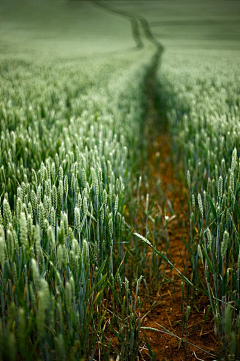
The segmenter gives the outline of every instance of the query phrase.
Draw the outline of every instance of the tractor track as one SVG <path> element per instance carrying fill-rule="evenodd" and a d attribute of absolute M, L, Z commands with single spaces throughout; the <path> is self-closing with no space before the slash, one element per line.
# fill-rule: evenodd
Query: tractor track
<path fill-rule="evenodd" d="M 147 174 L 149 186 L 145 193 L 149 192 L 150 199 L 160 209 L 171 217 L 170 213 L 165 210 L 169 204 L 174 212 L 174 218 L 169 223 L 166 238 L 162 240 L 161 252 L 166 249 L 165 243 L 169 243 L 167 256 L 181 273 L 186 273 L 186 267 L 189 268 L 186 250 L 183 240 L 187 241 L 188 237 L 187 228 L 182 225 L 187 221 L 186 217 L 188 213 L 187 192 L 184 182 L 179 179 L 172 152 L 172 140 L 166 115 L 161 109 L 158 90 L 157 73 L 159 69 L 164 48 L 152 33 L 149 23 L 143 16 L 118 9 L 102 1 L 95 0 L 93 5 L 129 20 L 134 41 L 138 50 L 145 47 L 145 40 L 155 48 L 146 79 L 145 88 L 146 101 L 147 107 L 143 132 L 143 136 L 147 135 L 148 145 L 146 164 L 143 164 L 143 172 Z M 143 333 L 147 335 L 150 347 L 153 353 L 151 358 L 145 344 L 140 359 L 144 360 L 153 359 L 161 361 L 200 360 L 213 360 L 219 347 L 213 329 L 213 321 L 211 320 L 203 327 L 203 322 L 208 301 L 203 297 L 198 299 L 195 305 L 197 309 L 191 309 L 187 328 L 182 326 L 187 303 L 182 301 L 182 291 L 181 280 L 176 271 L 168 268 L 160 268 L 164 278 L 171 276 L 171 282 L 165 284 L 160 288 L 161 292 L 153 293 L 147 299 L 142 313 L 146 315 L 142 319 L 142 339 L 144 340 Z M 144 219 L 144 215 L 139 214 L 136 219 Z M 136 224 L 137 230 L 142 228 L 142 224 Z M 162 327 L 170 331 L 172 335 L 166 333 Z M 147 255 L 151 258 L 151 252 Z M 190 269 L 187 270 L 190 275 Z M 188 340 L 188 344 L 184 341 Z"/>

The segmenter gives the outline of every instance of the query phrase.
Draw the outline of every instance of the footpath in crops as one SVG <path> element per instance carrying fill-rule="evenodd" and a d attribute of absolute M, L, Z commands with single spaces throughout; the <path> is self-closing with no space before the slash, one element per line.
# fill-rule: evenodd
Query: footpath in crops
<path fill-rule="evenodd" d="M 218 349 L 218 345 L 214 332 L 214 324 L 211 318 L 205 322 L 205 314 L 207 307 L 207 301 L 203 296 L 193 303 L 187 297 L 186 286 L 176 271 L 167 265 L 162 263 L 160 269 L 162 276 L 159 281 L 160 287 L 157 292 L 150 295 L 144 307 L 142 326 L 148 338 L 151 349 L 156 354 L 156 360 L 214 360 Z M 189 277 L 192 272 L 188 263 L 188 256 L 184 242 L 188 241 L 188 190 L 180 176 L 181 170 L 178 165 L 174 163 L 174 155 L 171 151 L 171 138 L 166 115 L 161 110 L 156 89 L 156 75 L 159 59 L 157 59 L 146 87 L 146 93 L 148 100 L 145 128 L 148 139 L 147 164 L 145 165 L 147 173 L 149 199 L 154 204 L 153 209 L 161 213 L 163 222 L 162 226 L 164 230 L 159 250 L 164 253 L 167 249 L 167 257 L 181 273 Z M 187 306 L 191 307 L 188 319 L 187 317 Z M 150 231 L 148 240 L 152 241 Z"/>
<path fill-rule="evenodd" d="M 165 254 L 180 273 L 190 278 L 191 272 L 188 260 L 187 247 L 189 225 L 188 220 L 188 192 L 184 182 L 179 175 L 181 171 L 178 165 L 174 163 L 174 157 L 171 150 L 171 136 L 166 115 L 162 110 L 159 100 L 156 80 L 163 50 L 161 43 L 155 38 L 146 19 L 142 16 L 114 8 L 101 1 L 94 1 L 95 6 L 99 6 L 104 10 L 114 13 L 129 20 L 132 28 L 132 35 L 138 49 L 144 47 L 143 38 L 153 45 L 156 50 L 147 79 L 145 92 L 147 104 L 144 134 L 148 140 L 147 160 L 143 167 L 143 175 L 145 187 L 144 192 L 151 204 L 151 220 L 158 213 L 161 217 L 162 223 L 160 232 L 151 232 L 150 226 L 147 232 L 148 239 L 153 243 L 157 243 L 150 237 L 154 233 L 162 237 L 157 242 L 159 251 Z M 163 361 L 198 360 L 214 360 L 219 348 L 214 332 L 214 323 L 212 318 L 205 320 L 208 303 L 204 295 L 193 302 L 189 294 L 194 293 L 194 289 L 188 292 L 177 271 L 162 261 L 157 274 L 147 277 L 148 294 L 142 312 L 141 322 L 142 330 L 147 336 L 146 343 L 140 352 L 144 360 L 159 360 Z M 145 234 L 146 214 L 143 204 L 136 217 L 137 222 L 135 230 L 141 234 Z M 150 247 L 147 255 L 148 265 L 153 259 Z M 154 287 L 151 281 L 155 276 Z"/>

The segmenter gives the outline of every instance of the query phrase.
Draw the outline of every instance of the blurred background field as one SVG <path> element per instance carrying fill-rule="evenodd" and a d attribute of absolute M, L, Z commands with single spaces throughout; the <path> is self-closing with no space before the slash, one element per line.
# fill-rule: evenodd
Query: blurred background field
<path fill-rule="evenodd" d="M 191 63 L 196 65 L 199 62 L 207 62 L 212 58 L 216 62 L 220 61 L 224 58 L 230 60 L 232 64 L 240 58 L 240 1 L 236 0 L 225 1 L 223 0 L 205 0 L 201 1 L 193 0 L 184 1 L 176 0 L 161 0 L 157 1 L 137 1 L 127 2 L 123 1 L 113 2 L 116 7 L 135 12 L 146 17 L 154 35 L 166 49 L 163 58 L 163 64 L 169 62 L 177 68 L 178 62 L 185 62 L 187 67 Z"/>
<path fill-rule="evenodd" d="M 91 1 L 33 1 L 2 1 L 0 5 L 0 49 L 1 57 L 7 54 L 11 56 L 20 55 L 28 56 L 34 55 L 38 57 L 46 56 L 73 57 L 85 56 L 93 54 L 102 54 L 132 50 L 135 44 L 131 34 L 131 27 L 128 19 L 104 10 L 97 6 Z M 114 8 L 145 16 L 148 21 L 153 33 L 165 48 L 165 54 L 164 59 L 169 60 L 177 55 L 180 60 L 184 56 L 196 58 L 203 60 L 210 57 L 218 59 L 224 57 L 239 58 L 240 44 L 240 0 L 184 1 L 175 0 L 143 1 L 135 1 L 109 1 L 105 3 Z"/>
<path fill-rule="evenodd" d="M 97 7 L 91 1 L 50 1 L 44 2 L 33 0 L 20 2 L 16 1 L 9 1 L 1 2 L 0 7 L 0 48 L 1 55 L 8 54 L 12 56 L 18 55 L 50 56 L 57 56 L 62 58 L 71 57 L 75 57 L 98 54 L 104 54 L 116 51 L 124 51 L 135 46 L 134 42 L 131 36 L 131 28 L 128 20 L 112 15 Z"/>

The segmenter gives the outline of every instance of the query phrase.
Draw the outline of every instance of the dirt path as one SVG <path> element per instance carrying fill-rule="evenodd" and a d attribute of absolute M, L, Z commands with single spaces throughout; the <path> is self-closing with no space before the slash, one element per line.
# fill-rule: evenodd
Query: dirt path
<path fill-rule="evenodd" d="M 187 242 L 189 230 L 187 216 L 188 211 L 187 190 L 183 182 L 179 180 L 171 151 L 171 137 L 168 128 L 166 116 L 160 112 L 159 105 L 154 94 L 154 73 L 149 81 L 148 88 L 148 108 L 146 126 L 148 130 L 149 143 L 147 167 L 150 198 L 162 212 L 166 209 L 166 214 L 169 218 L 174 217 L 168 224 L 168 232 L 163 234 L 162 244 L 160 250 L 165 251 L 167 241 L 169 245 L 167 254 L 172 263 L 184 274 L 185 270 L 184 264 L 188 258 L 183 240 Z M 181 280 L 177 273 L 168 267 L 164 270 L 163 264 L 160 268 L 165 280 L 169 278 L 169 282 L 159 280 L 162 285 L 157 293 L 153 293 L 147 302 L 143 313 L 147 314 L 143 321 L 142 326 L 161 330 L 161 325 L 179 337 L 186 339 L 200 348 L 215 354 L 218 347 L 214 332 L 212 317 L 204 324 L 207 302 L 203 297 L 199 298 L 195 304 L 190 300 L 186 300 L 183 311 Z M 152 351 L 156 352 L 156 360 L 212 360 L 215 358 L 196 348 L 185 343 L 174 337 L 157 331 L 146 331 Z M 186 327 L 186 306 L 191 306 L 188 327 Z M 181 326 L 185 317 L 185 327 Z M 187 276 L 191 271 L 188 265 Z M 184 287 L 185 297 L 186 297 L 186 287 Z"/>
<path fill-rule="evenodd" d="M 145 131 L 143 136 L 148 138 L 149 143 L 147 162 L 143 167 L 148 176 L 148 187 L 145 191 L 154 205 L 152 210 L 153 214 L 162 213 L 163 223 L 165 222 L 165 215 L 171 219 L 168 224 L 167 232 L 164 223 L 160 232 L 154 232 L 156 236 L 161 238 L 160 250 L 163 252 L 167 250 L 167 256 L 179 271 L 189 276 L 191 272 L 187 262 L 188 256 L 183 240 L 187 242 L 188 238 L 188 223 L 187 216 L 188 210 L 187 191 L 184 185 L 179 179 L 171 152 L 171 138 L 165 114 L 161 112 L 161 108 L 156 95 L 156 78 L 163 50 L 161 43 L 155 38 L 147 21 L 144 17 L 111 7 L 100 0 L 95 0 L 93 4 L 100 7 L 104 10 L 125 18 L 130 21 L 133 38 L 138 49 L 144 47 L 144 39 L 153 45 L 156 50 L 146 84 L 147 108 Z M 184 297 L 187 297 L 186 287 L 181 288 L 181 280 L 177 273 L 162 263 L 160 267 L 161 274 L 158 281 L 159 285 L 156 292 L 154 286 L 147 300 L 143 312 L 142 327 L 161 329 L 161 325 L 180 338 L 187 339 L 198 347 L 194 347 L 184 342 L 179 342 L 179 339 L 161 332 L 145 330 L 152 350 L 156 355 L 156 360 L 174 361 L 187 360 L 212 360 L 215 358 L 198 349 L 201 348 L 215 355 L 218 347 L 214 333 L 213 318 L 209 318 L 204 326 L 205 315 L 208 304 L 204 297 L 200 297 L 194 302 L 190 299 L 186 299 L 183 307 L 182 294 L 184 288 Z M 135 217 L 136 225 L 139 233 L 143 234 L 146 214 L 140 210 L 140 214 Z M 143 348 L 141 353 L 144 360 L 149 359 L 147 348 Z M 187 325 L 186 324 L 186 306 L 192 306 Z M 151 251 L 146 258 L 151 259 Z M 148 238 L 152 241 L 150 233 Z M 152 289 L 149 283 L 148 288 Z"/>

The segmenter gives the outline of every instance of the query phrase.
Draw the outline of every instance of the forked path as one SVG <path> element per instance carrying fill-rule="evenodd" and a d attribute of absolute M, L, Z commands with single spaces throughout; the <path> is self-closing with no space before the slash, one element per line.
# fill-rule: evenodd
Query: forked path
<path fill-rule="evenodd" d="M 145 330 L 152 350 L 156 355 L 156 360 L 163 360 L 167 361 L 174 360 L 214 360 L 214 357 L 201 350 L 205 350 L 212 354 L 216 354 L 218 347 L 214 333 L 214 326 L 210 317 L 204 325 L 205 314 L 207 307 L 204 297 L 198 297 L 194 304 L 191 299 L 187 300 L 186 287 L 184 285 L 184 293 L 185 301 L 183 306 L 181 279 L 175 270 L 161 266 L 162 279 L 159 279 L 160 289 L 151 296 L 145 306 L 143 314 L 147 314 L 142 321 L 142 326 L 157 329 L 164 332 Z M 148 134 L 148 149 L 147 168 L 150 199 L 162 213 L 163 222 L 162 226 L 165 230 L 164 222 L 170 220 L 167 227 L 167 231 L 162 232 L 162 242 L 159 250 L 164 252 L 168 243 L 167 256 L 180 272 L 189 276 L 191 271 L 188 265 L 188 256 L 183 240 L 187 242 L 189 225 L 187 217 L 188 211 L 188 192 L 183 181 L 179 177 L 181 170 L 174 162 L 171 149 L 172 141 L 166 116 L 161 110 L 156 93 L 156 79 L 157 63 L 146 86 L 146 91 L 148 98 L 148 107 L 145 127 Z M 186 306 L 191 306 L 188 324 L 186 320 Z M 170 331 L 179 338 L 167 334 L 161 326 Z M 188 344 L 180 339 L 188 339 Z M 190 342 L 198 347 L 191 346 Z"/>

